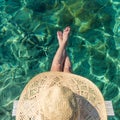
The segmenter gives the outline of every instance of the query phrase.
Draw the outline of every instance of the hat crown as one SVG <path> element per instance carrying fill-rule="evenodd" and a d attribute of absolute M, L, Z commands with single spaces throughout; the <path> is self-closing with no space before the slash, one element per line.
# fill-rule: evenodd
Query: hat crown
<path fill-rule="evenodd" d="M 49 88 L 42 92 L 40 102 L 40 111 L 42 112 L 41 117 L 42 120 L 44 119 L 53 120 L 75 120 L 75 119 L 77 112 L 77 104 L 76 100 L 75 95 L 70 89 L 66 87 L 60 86 L 55 85 L 55 86 Z"/>

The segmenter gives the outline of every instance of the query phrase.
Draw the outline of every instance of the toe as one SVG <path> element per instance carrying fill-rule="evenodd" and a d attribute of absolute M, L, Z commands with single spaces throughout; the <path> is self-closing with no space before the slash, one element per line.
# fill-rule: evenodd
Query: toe
<path fill-rule="evenodd" d="M 70 31 L 70 27 L 69 26 L 65 28 L 64 31 L 65 32 L 69 32 Z"/>

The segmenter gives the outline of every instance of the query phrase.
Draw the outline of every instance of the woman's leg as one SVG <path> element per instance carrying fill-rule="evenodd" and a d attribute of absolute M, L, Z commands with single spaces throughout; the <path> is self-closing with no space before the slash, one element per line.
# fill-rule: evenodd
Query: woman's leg
<path fill-rule="evenodd" d="M 65 54 L 66 56 L 65 57 L 63 69 L 63 72 L 67 72 L 71 73 L 71 64 L 70 59 L 67 54 L 65 50 Z M 63 34 L 63 39 L 64 41 L 67 37 L 68 39 L 68 34 L 66 37 L 66 33 L 64 29 Z"/>
<path fill-rule="evenodd" d="M 70 31 L 70 27 L 66 27 L 63 32 L 63 35 L 62 32 L 58 31 L 57 33 L 57 37 L 59 42 L 59 47 L 54 57 L 51 67 L 51 71 L 63 71 L 63 65 L 66 57 L 65 53 L 66 55 L 65 49 L 68 38 L 69 33 Z"/>
<path fill-rule="evenodd" d="M 70 60 L 68 56 L 66 56 L 64 64 L 64 67 L 63 72 L 67 72 L 71 73 L 72 72 L 71 69 L 71 64 Z"/>

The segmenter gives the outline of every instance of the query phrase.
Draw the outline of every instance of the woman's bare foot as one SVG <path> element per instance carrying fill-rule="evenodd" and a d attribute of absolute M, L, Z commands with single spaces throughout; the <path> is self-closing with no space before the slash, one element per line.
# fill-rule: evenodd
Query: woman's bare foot
<path fill-rule="evenodd" d="M 63 33 L 60 31 L 57 32 L 57 36 L 59 44 L 60 47 L 63 43 L 64 44 L 66 45 L 66 41 L 67 42 L 70 31 L 70 27 L 66 27 L 63 32 Z"/>
<path fill-rule="evenodd" d="M 65 28 L 63 32 L 63 43 L 65 43 L 65 45 L 67 41 L 69 36 L 70 31 L 70 27 L 69 26 Z"/>
<path fill-rule="evenodd" d="M 63 39 L 63 33 L 60 31 L 57 32 L 58 43 L 59 41 L 59 47 L 62 43 Z"/>

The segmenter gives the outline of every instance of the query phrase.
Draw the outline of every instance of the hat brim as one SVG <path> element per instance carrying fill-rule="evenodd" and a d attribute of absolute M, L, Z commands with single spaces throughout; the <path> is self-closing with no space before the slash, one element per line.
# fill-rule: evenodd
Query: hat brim
<path fill-rule="evenodd" d="M 98 120 L 98 116 L 100 120 L 107 120 L 106 108 L 105 107 L 104 99 L 100 91 L 96 85 L 89 80 L 85 78 L 74 74 L 62 72 L 45 72 L 37 75 L 29 81 L 27 85 L 25 87 L 21 95 L 18 103 L 18 107 L 16 115 L 16 120 L 20 120 L 21 116 L 23 119 L 23 120 L 27 120 L 27 118 L 30 114 L 31 117 L 33 115 L 35 117 L 39 111 L 35 112 L 37 109 L 37 104 L 39 104 L 40 94 L 42 91 L 46 89 L 55 85 L 68 87 L 70 89 L 77 95 L 81 97 L 77 97 L 79 106 L 81 106 L 81 104 L 84 111 L 86 106 L 87 107 L 86 110 L 88 112 L 84 112 L 83 110 L 83 117 L 88 117 L 92 116 L 97 118 L 94 120 Z M 81 102 L 82 99 L 84 99 L 84 102 Z M 91 117 L 89 120 L 93 120 Z M 84 120 L 86 119 L 84 118 L 83 118 Z M 96 115 L 95 113 L 96 111 Z"/>

